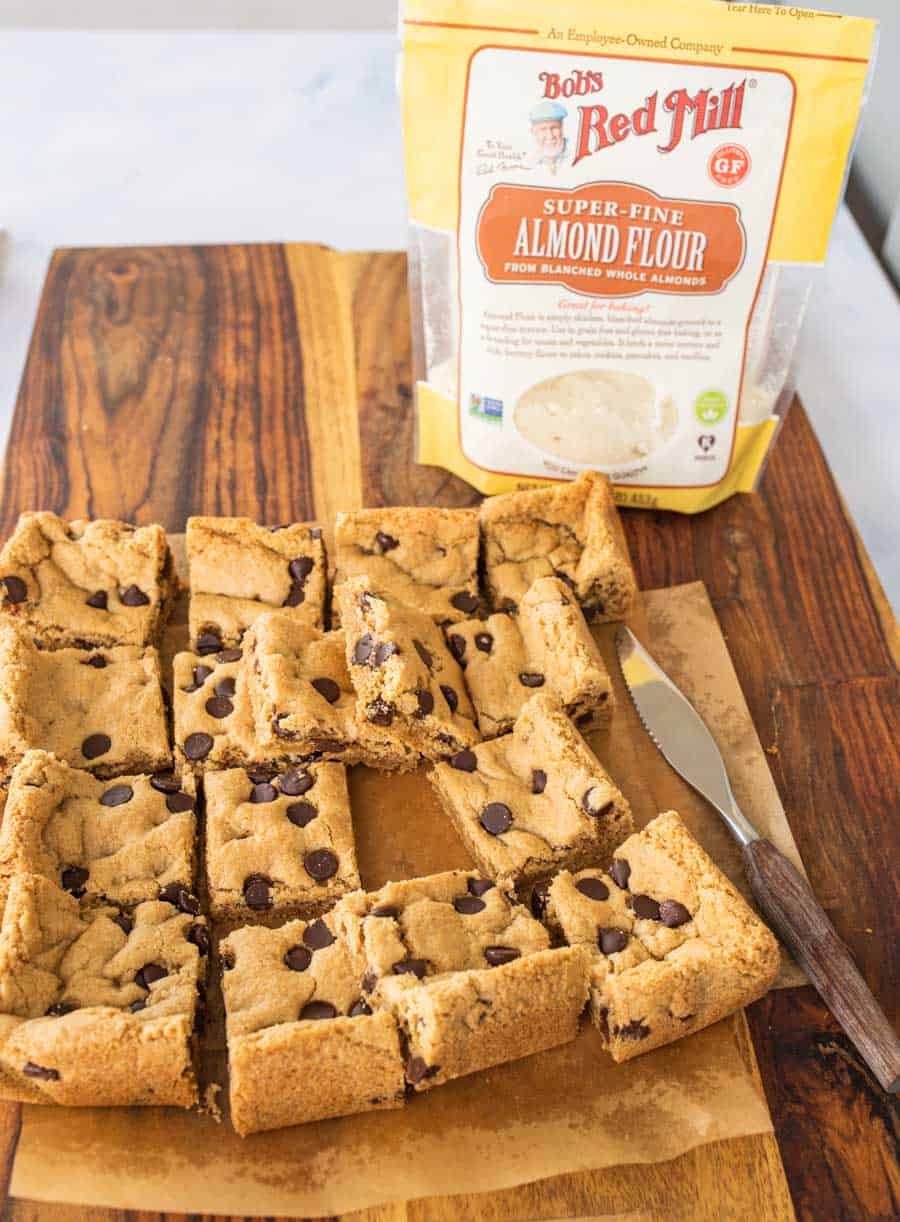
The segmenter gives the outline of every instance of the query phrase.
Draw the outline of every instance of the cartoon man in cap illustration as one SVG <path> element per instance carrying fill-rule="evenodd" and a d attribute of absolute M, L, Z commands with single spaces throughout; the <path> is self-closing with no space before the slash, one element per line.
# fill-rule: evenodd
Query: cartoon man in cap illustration
<path fill-rule="evenodd" d="M 532 167 L 551 174 L 556 174 L 568 151 L 568 141 L 563 133 L 563 125 L 568 113 L 565 107 L 556 101 L 545 99 L 535 106 L 529 114 L 534 150 L 531 160 Z"/>

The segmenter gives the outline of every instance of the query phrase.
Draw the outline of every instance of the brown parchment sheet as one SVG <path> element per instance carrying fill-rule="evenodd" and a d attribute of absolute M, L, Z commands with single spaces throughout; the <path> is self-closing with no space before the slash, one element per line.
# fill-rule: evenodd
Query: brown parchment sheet
<path fill-rule="evenodd" d="M 228 1124 L 224 1029 L 218 990 L 212 987 L 202 1069 L 207 1083 L 218 1083 L 226 1119 L 168 1109 L 68 1109 L 25 1105 L 10 1190 L 15 1197 L 150 1211 L 297 1216 L 339 1214 L 392 1201 L 436 1195 L 497 1190 L 567 1172 L 669 1160 L 700 1144 L 773 1130 L 742 1013 L 679 1042 L 616 1067 L 588 1024 L 569 1045 L 454 1082 L 412 1099 L 403 1109 L 352 1116 L 239 1139 Z M 706 718 L 723 751 L 737 798 L 756 825 L 799 865 L 797 852 L 717 622 L 702 583 L 645 593 L 630 625 Z M 423 774 L 385 775 L 358 768 L 350 775 L 353 817 L 364 886 L 471 864 Z M 721 867 L 746 891 L 738 852 L 715 812 L 670 770 L 642 728 L 621 681 L 613 646 L 615 625 L 596 630 L 616 687 L 617 705 L 611 730 L 592 736 L 591 743 L 632 803 L 639 827 L 661 810 L 675 807 Z M 186 615 L 182 605 L 166 653 L 184 641 Z M 798 969 L 786 959 L 778 985 L 802 982 Z"/>

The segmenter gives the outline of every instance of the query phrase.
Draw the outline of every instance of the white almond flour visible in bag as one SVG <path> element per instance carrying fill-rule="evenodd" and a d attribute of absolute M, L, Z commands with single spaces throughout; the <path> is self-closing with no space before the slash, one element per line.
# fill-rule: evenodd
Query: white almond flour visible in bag
<path fill-rule="evenodd" d="M 755 486 L 791 395 L 790 366 L 813 270 L 822 264 L 844 180 L 873 53 L 875 22 L 764 4 L 723 4 L 716 0 L 652 0 L 626 5 L 592 1 L 418 0 L 403 8 L 402 94 L 411 231 L 410 278 L 416 372 L 417 460 L 452 470 L 487 494 L 572 478 L 586 468 L 610 474 L 618 502 L 695 512 Z"/>

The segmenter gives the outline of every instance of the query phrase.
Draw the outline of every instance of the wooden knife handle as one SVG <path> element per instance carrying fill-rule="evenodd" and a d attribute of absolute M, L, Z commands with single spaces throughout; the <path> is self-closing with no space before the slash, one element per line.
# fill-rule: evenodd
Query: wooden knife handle
<path fill-rule="evenodd" d="M 742 848 L 745 867 L 751 887 L 762 911 L 808 975 L 809 979 L 854 1043 L 883 1088 L 890 1093 L 896 1093 L 900 1084 L 900 1041 L 806 880 L 786 857 L 767 839 L 758 839 Z"/>

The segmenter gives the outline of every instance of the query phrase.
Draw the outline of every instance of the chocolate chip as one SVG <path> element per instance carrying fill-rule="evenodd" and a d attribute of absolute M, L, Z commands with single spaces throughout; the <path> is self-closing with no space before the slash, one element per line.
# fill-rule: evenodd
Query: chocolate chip
<path fill-rule="evenodd" d="M 27 587 L 25 583 L 20 577 L 9 575 L 2 578 L 5 589 L 5 600 L 10 603 L 17 604 L 26 601 L 27 597 Z"/>
<path fill-rule="evenodd" d="M 596 901 L 602 901 L 609 898 L 609 889 L 600 879 L 588 877 L 577 881 L 575 885 L 577 890 L 586 897 Z"/>
<path fill-rule="evenodd" d="M 424 690 L 420 690 L 415 693 L 418 706 L 417 711 L 415 715 L 422 717 L 432 713 L 434 708 L 434 698 L 430 691 Z"/>
<path fill-rule="evenodd" d="M 87 759 L 91 760 L 99 757 L 107 753 L 111 748 L 111 740 L 108 735 L 100 733 L 90 735 L 84 739 L 81 748 L 82 755 Z"/>
<path fill-rule="evenodd" d="M 215 719 L 222 719 L 226 718 L 232 714 L 234 710 L 234 706 L 231 700 L 223 696 L 213 696 L 206 701 L 205 705 L 205 709 L 208 715 Z"/>
<path fill-rule="evenodd" d="M 627 1038 L 638 1040 L 646 1039 L 650 1034 L 650 1028 L 644 1025 L 643 1020 L 633 1020 L 628 1023 L 621 1026 L 615 1029 L 614 1034 Z"/>
<path fill-rule="evenodd" d="M 74 1012 L 78 1007 L 72 1003 L 64 1002 L 57 1002 L 50 1006 L 46 1012 L 46 1016 L 57 1017 L 64 1016 L 69 1013 Z"/>
<path fill-rule="evenodd" d="M 370 993 L 374 990 L 378 977 L 372 970 L 366 970 L 361 977 L 361 986 L 364 992 Z"/>
<path fill-rule="evenodd" d="M 646 894 L 640 894 L 631 896 L 630 905 L 636 917 L 641 919 L 660 920 L 660 907 L 659 903 Z"/>
<path fill-rule="evenodd" d="M 310 823 L 318 816 L 318 810 L 314 805 L 306 801 L 299 801 L 289 804 L 285 811 L 286 816 L 291 823 L 300 828 L 306 827 Z"/>
<path fill-rule="evenodd" d="M 60 1079 L 60 1073 L 55 1069 L 42 1066 L 28 1060 L 24 1065 L 22 1071 L 24 1075 L 29 1077 L 47 1081 L 56 1081 Z"/>
<path fill-rule="evenodd" d="M 303 944 L 311 950 L 319 950 L 327 947 L 335 942 L 335 938 L 325 921 L 321 919 L 316 919 L 307 925 L 303 934 Z"/>
<path fill-rule="evenodd" d="M 108 610 L 108 595 L 106 590 L 98 590 L 86 599 L 86 605 L 95 609 Z"/>
<path fill-rule="evenodd" d="M 417 639 L 413 639 L 413 644 L 419 657 L 425 666 L 431 671 L 433 666 L 433 657 L 431 653 L 423 643 Z"/>
<path fill-rule="evenodd" d="M 493 642 L 493 638 L 491 634 L 487 632 L 481 632 L 476 634 L 474 639 L 476 647 L 479 651 L 489 654 L 492 652 Z"/>
<path fill-rule="evenodd" d="M 338 1014 L 336 1007 L 331 1003 L 324 1001 L 311 1001 L 304 1006 L 300 1012 L 299 1017 L 301 1021 L 314 1020 L 327 1020 L 336 1018 Z"/>
<path fill-rule="evenodd" d="M 220 635 L 210 630 L 208 630 L 199 634 L 196 643 L 196 652 L 202 656 L 222 650 L 223 644 Z"/>
<path fill-rule="evenodd" d="M 273 776 L 273 768 L 270 766 L 262 766 L 258 767 L 254 766 L 246 769 L 247 776 L 253 784 L 263 784 L 271 781 Z"/>
<path fill-rule="evenodd" d="M 236 692 L 236 681 L 234 677 L 230 676 L 226 676 L 214 684 L 214 691 L 217 696 L 229 698 L 233 697 Z"/>
<path fill-rule="evenodd" d="M 157 791 L 166 794 L 174 794 L 179 792 L 181 788 L 181 782 L 171 773 L 158 773 L 151 776 L 149 782 L 152 788 Z"/>
<path fill-rule="evenodd" d="M 283 961 L 288 968 L 293 971 L 300 972 L 307 970 L 312 961 L 312 953 L 305 946 L 295 945 L 288 950 L 283 957 Z"/>
<path fill-rule="evenodd" d="M 590 787 L 582 796 L 581 804 L 584 811 L 588 814 L 599 819 L 613 809 L 614 805 L 614 800 L 608 800 L 603 802 L 599 790 L 595 787 Z"/>
<path fill-rule="evenodd" d="M 214 740 L 210 735 L 202 732 L 195 732 L 187 736 L 183 744 L 183 752 L 187 760 L 198 761 L 205 759 L 213 748 Z"/>
<path fill-rule="evenodd" d="M 315 749 L 312 754 L 302 757 L 306 760 L 313 760 L 320 757 L 325 753 L 340 753 L 347 749 L 347 744 L 335 739 L 319 738 L 312 740 L 312 745 Z"/>
<path fill-rule="evenodd" d="M 303 556 L 292 560 L 288 566 L 289 573 L 294 582 L 302 585 L 314 568 L 314 562 L 312 558 Z"/>
<path fill-rule="evenodd" d="M 63 868 L 61 875 L 61 884 L 64 889 L 76 898 L 80 898 L 84 893 L 89 876 L 89 870 L 79 866 L 71 865 Z"/>
<path fill-rule="evenodd" d="M 456 633 L 450 633 L 447 638 L 447 642 L 451 653 L 458 662 L 462 662 L 466 649 L 466 643 L 465 638 Z"/>
<path fill-rule="evenodd" d="M 221 649 L 216 655 L 216 661 L 221 664 L 227 664 L 236 662 L 242 659 L 242 650 L 238 648 L 233 647 L 231 648 Z"/>
<path fill-rule="evenodd" d="M 133 930 L 133 921 L 125 914 L 120 912 L 111 917 L 112 920 L 122 931 L 127 937 Z"/>
<path fill-rule="evenodd" d="M 530 898 L 530 907 L 533 915 L 538 919 L 543 919 L 546 914 L 547 907 L 549 899 L 549 884 L 545 883 L 539 883 L 532 890 Z"/>
<path fill-rule="evenodd" d="M 451 686 L 441 684 L 440 689 L 451 712 L 454 713 L 457 711 L 459 700 L 457 692 Z"/>
<path fill-rule="evenodd" d="M 357 665 L 367 665 L 373 652 L 374 642 L 372 636 L 366 633 L 357 640 L 354 648 L 353 659 L 353 663 Z"/>
<path fill-rule="evenodd" d="M 466 591 L 462 591 L 452 596 L 450 600 L 452 606 L 456 609 L 468 614 L 475 612 L 478 609 L 479 601 L 476 595 Z"/>
<path fill-rule="evenodd" d="M 135 794 L 131 786 L 126 784 L 117 784 L 104 791 L 99 800 L 101 805 L 108 807 L 115 807 L 129 802 Z"/>
<path fill-rule="evenodd" d="M 196 946 L 201 956 L 207 955 L 210 947 L 210 939 L 208 930 L 205 925 L 199 924 L 194 924 L 187 930 L 187 941 Z"/>
<path fill-rule="evenodd" d="M 107 662 L 104 656 L 100 654 L 96 654 L 82 661 L 81 665 L 86 665 L 96 669 L 102 669 L 107 666 Z"/>
<path fill-rule="evenodd" d="M 305 600 L 305 590 L 303 586 L 295 583 L 291 585 L 288 593 L 282 605 L 285 607 L 294 607 L 302 604 Z"/>
<path fill-rule="evenodd" d="M 219 952 L 219 960 L 223 971 L 230 971 L 234 969 L 236 963 L 234 952 L 230 949 L 226 949 Z"/>
<path fill-rule="evenodd" d="M 159 964 L 151 962 L 145 965 L 136 972 L 134 979 L 136 984 L 140 987 L 149 991 L 151 984 L 166 977 L 168 974 L 167 970 Z"/>
<path fill-rule="evenodd" d="M 206 680 L 213 672 L 212 668 L 203 665 L 199 665 L 193 668 L 193 679 L 192 684 L 181 689 L 188 694 L 201 688 Z"/>
<path fill-rule="evenodd" d="M 406 1064 L 405 1071 L 407 1080 L 412 1084 L 417 1084 L 433 1074 L 433 1072 L 423 1058 L 415 1055 L 409 1057 Z"/>
<path fill-rule="evenodd" d="M 170 883 L 160 889 L 159 900 L 169 903 L 182 912 L 191 915 L 200 915 L 200 901 L 186 887 L 177 883 Z"/>
<path fill-rule="evenodd" d="M 543 793 L 547 784 L 547 773 L 541 769 L 534 769 L 532 772 L 532 793 L 537 794 Z"/>
<path fill-rule="evenodd" d="M 544 675 L 536 672 L 520 672 L 519 677 L 519 682 L 524 686 L 531 688 L 538 688 L 544 685 L 545 681 Z"/>
<path fill-rule="evenodd" d="M 363 998 L 358 998 L 352 1005 L 348 1013 L 350 1017 L 366 1016 L 372 1014 L 372 1009 Z"/>
<path fill-rule="evenodd" d="M 380 918 L 391 918 L 395 919 L 399 915 L 399 911 L 396 907 L 389 905 L 379 905 L 371 909 L 369 915 Z"/>
<path fill-rule="evenodd" d="M 337 702 L 340 697 L 340 689 L 337 683 L 332 679 L 325 677 L 321 677 L 312 680 L 311 683 L 313 687 L 328 703 L 333 704 Z"/>
<path fill-rule="evenodd" d="M 499 835 L 507 831 L 512 824 L 512 814 L 509 807 L 503 803 L 495 802 L 487 805 L 483 810 L 480 817 L 480 823 L 485 830 L 492 835 Z"/>
<path fill-rule="evenodd" d="M 271 894 L 271 880 L 261 874 L 256 874 L 246 877 L 243 886 L 243 892 L 244 900 L 248 907 L 254 910 L 262 911 L 272 907 L 273 901 Z"/>
<path fill-rule="evenodd" d="M 273 784 L 267 781 L 254 784 L 248 799 L 251 804 L 265 804 L 274 801 L 278 798 L 278 792 Z"/>
<path fill-rule="evenodd" d="M 494 887 L 494 883 L 490 879 L 476 878 L 469 878 L 467 881 L 467 889 L 470 894 L 478 897 L 482 896 Z"/>
<path fill-rule="evenodd" d="M 305 770 L 299 769 L 293 769 L 284 774 L 278 782 L 281 793 L 287 796 L 299 796 L 309 791 L 315 785 L 315 777 Z"/>
<path fill-rule="evenodd" d="M 393 974 L 399 975 L 406 974 L 413 974 L 419 979 L 424 978 L 427 972 L 427 961 L 419 958 L 408 957 L 398 961 L 393 965 L 392 970 Z"/>
<path fill-rule="evenodd" d="M 679 902 L 671 899 L 662 901 L 659 907 L 660 919 L 664 925 L 670 928 L 676 928 L 691 920 L 691 915 L 687 908 Z"/>
<path fill-rule="evenodd" d="M 474 915 L 484 910 L 486 906 L 483 900 L 473 895 L 467 895 L 456 898 L 452 903 L 456 911 L 463 915 Z"/>
<path fill-rule="evenodd" d="M 469 749 L 465 749 L 450 757 L 449 763 L 454 769 L 466 772 L 473 772 L 477 770 L 477 758 L 474 752 Z"/>
<path fill-rule="evenodd" d="M 627 889 L 631 871 L 628 861 L 623 858 L 615 858 L 609 870 L 609 873 L 613 880 L 619 888 L 623 890 Z"/>
<path fill-rule="evenodd" d="M 337 873 L 339 866 L 339 861 L 335 853 L 328 849 L 316 849 L 304 855 L 303 864 L 306 871 L 314 880 L 321 882 L 326 881 Z"/>
<path fill-rule="evenodd" d="M 391 725 L 393 721 L 395 711 L 394 706 L 380 699 L 370 702 L 366 708 L 366 717 L 369 722 L 377 725 L 386 727 Z"/>
<path fill-rule="evenodd" d="M 151 599 L 133 583 L 122 592 L 120 597 L 123 605 L 130 607 L 135 607 L 149 605 Z"/>
<path fill-rule="evenodd" d="M 399 541 L 394 537 L 382 531 L 377 531 L 375 538 L 376 543 L 382 554 L 399 547 Z"/>
<path fill-rule="evenodd" d="M 487 946 L 484 951 L 484 955 L 486 960 L 490 966 L 500 966 L 511 962 L 520 957 L 521 953 L 518 949 L 504 946 Z"/>
<path fill-rule="evenodd" d="M 603 954 L 608 955 L 620 952 L 625 949 L 629 938 L 626 933 L 620 929 L 614 928 L 603 928 L 598 931 L 598 944 Z"/>

